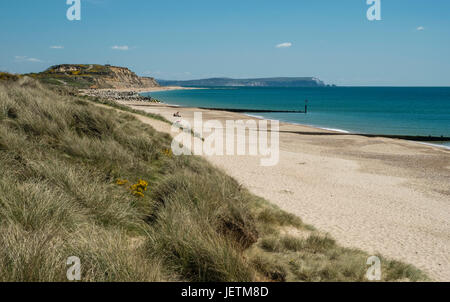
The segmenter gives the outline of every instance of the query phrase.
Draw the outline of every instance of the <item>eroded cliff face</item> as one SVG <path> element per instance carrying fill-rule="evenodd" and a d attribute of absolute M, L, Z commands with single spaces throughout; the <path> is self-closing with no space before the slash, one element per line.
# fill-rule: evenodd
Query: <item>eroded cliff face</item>
<path fill-rule="evenodd" d="M 112 86 L 110 87 L 104 87 L 107 88 L 137 88 L 158 87 L 159 85 L 155 79 L 147 77 L 140 77 L 138 76 L 127 68 L 119 67 L 109 67 L 111 73 L 107 76 L 98 78 L 97 82 L 99 86 Z"/>
<path fill-rule="evenodd" d="M 105 65 L 64 64 L 62 65 L 53 66 L 41 73 L 30 75 L 47 82 L 75 86 L 81 88 L 115 89 L 132 88 L 145 88 L 158 87 L 159 85 L 155 79 L 147 77 L 140 77 L 130 70 L 128 68 Z"/>

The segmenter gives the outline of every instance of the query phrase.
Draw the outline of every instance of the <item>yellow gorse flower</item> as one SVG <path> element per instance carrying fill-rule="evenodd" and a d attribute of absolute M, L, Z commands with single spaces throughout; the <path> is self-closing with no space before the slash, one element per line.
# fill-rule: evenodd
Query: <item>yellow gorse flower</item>
<path fill-rule="evenodd" d="M 122 186 L 128 183 L 128 180 L 117 179 L 116 184 L 120 186 Z"/>
<path fill-rule="evenodd" d="M 148 182 L 144 180 L 141 179 L 137 182 L 139 183 L 133 184 L 130 188 L 130 189 L 133 195 L 140 197 L 144 197 L 145 196 L 144 193 L 145 192 L 148 190 Z"/>
<path fill-rule="evenodd" d="M 142 197 L 146 196 L 144 194 L 148 189 L 148 185 L 149 185 L 147 181 L 140 179 L 137 183 L 130 186 L 129 189 L 133 195 L 138 197 Z M 128 183 L 128 180 L 117 179 L 116 184 L 120 186 L 122 186 Z"/>
<path fill-rule="evenodd" d="M 173 155 L 173 153 L 171 149 L 164 149 L 162 152 L 165 156 L 170 157 L 174 156 Z"/>

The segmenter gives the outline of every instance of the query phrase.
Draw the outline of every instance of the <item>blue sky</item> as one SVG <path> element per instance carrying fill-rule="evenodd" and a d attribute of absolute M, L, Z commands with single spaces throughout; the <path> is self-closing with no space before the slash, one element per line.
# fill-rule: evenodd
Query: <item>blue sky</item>
<path fill-rule="evenodd" d="M 189 79 L 222 76 L 241 78 L 279 76 L 315 76 L 329 83 L 341 85 L 450 86 L 450 0 L 381 0 L 382 20 L 369 22 L 366 17 L 368 6 L 365 0 L 270 0 L 207 0 L 82 0 L 81 21 L 70 21 L 65 17 L 68 6 L 65 0 L 1 0 L 0 5 L 0 70 L 20 73 L 41 71 L 52 65 L 63 63 L 94 63 L 127 66 L 139 74 L 164 79 Z M 283 42 L 286 47 L 275 47 Z"/>

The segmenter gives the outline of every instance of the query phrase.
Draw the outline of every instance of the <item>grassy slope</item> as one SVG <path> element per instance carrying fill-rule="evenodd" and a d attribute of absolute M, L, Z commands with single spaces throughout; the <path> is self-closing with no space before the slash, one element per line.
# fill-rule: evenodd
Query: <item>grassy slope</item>
<path fill-rule="evenodd" d="M 81 69 L 78 71 L 69 72 L 62 74 L 57 72 L 54 66 L 42 72 L 38 73 L 33 73 L 26 75 L 39 80 L 43 83 L 51 85 L 67 85 L 71 87 L 75 87 L 81 89 L 87 89 L 96 84 L 96 79 L 106 76 L 113 75 L 109 67 L 100 65 L 74 64 L 70 65 Z"/>
<path fill-rule="evenodd" d="M 235 181 L 199 157 L 174 157 L 164 151 L 170 147 L 171 138 L 139 122 L 128 114 L 97 107 L 88 100 L 48 90 L 38 83 L 25 78 L 16 83 L 0 84 L 0 281 L 66 281 L 66 261 L 69 256 L 77 256 L 82 260 L 82 281 L 168 281 L 172 280 L 207 281 L 363 281 L 368 255 L 360 251 L 342 248 L 336 245 L 332 239 L 322 236 L 293 216 L 281 211 L 263 200 L 250 194 Z M 383 280 L 412 280 L 425 279 L 424 275 L 412 267 L 393 261 L 383 260 Z M 143 179 L 149 182 L 149 189 L 142 198 L 131 194 L 127 184 L 118 186 L 117 179 L 126 179 L 131 184 Z"/>
<path fill-rule="evenodd" d="M 82 72 L 74 72 L 71 74 L 58 74 L 51 68 L 43 72 L 29 74 L 30 77 L 37 79 L 46 84 L 55 85 L 68 85 L 73 87 L 82 88 L 88 88 L 95 84 L 94 77 L 100 75 L 104 75 L 108 74 L 108 70 L 102 66 L 96 65 L 92 72 L 88 71 L 89 65 L 78 65 L 78 67 L 82 68 Z"/>

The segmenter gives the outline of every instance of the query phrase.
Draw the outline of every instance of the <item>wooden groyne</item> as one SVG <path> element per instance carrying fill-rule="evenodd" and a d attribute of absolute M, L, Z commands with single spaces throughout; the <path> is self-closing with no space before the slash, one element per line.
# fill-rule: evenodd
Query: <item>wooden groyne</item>
<path fill-rule="evenodd" d="M 296 131 L 280 131 L 278 132 L 289 133 L 304 135 L 332 135 L 342 135 L 361 136 L 374 138 L 378 137 L 385 138 L 399 139 L 412 141 L 427 142 L 450 142 L 450 137 L 440 136 L 401 135 L 370 134 L 352 133 L 328 132 L 318 132 Z M 217 108 L 195 107 L 191 108 L 198 108 L 204 110 L 220 111 L 238 113 L 299 113 L 306 114 L 308 110 L 307 109 L 307 105 L 305 105 L 305 110 L 267 110 L 247 109 L 225 108 Z M 180 108 L 177 106 L 165 105 L 161 104 L 161 107 Z M 133 106 L 150 106 L 145 104 L 137 104 Z M 153 107 L 158 107 L 158 105 L 150 105 Z"/>
<path fill-rule="evenodd" d="M 220 108 L 198 107 L 185 107 L 188 108 L 196 108 L 204 110 L 219 111 L 227 112 L 240 113 L 300 113 L 304 114 L 307 113 L 307 109 L 305 106 L 305 110 L 269 110 L 247 109 L 225 108 Z M 181 107 L 172 105 L 161 104 L 160 107 L 178 108 L 182 108 Z M 149 104 L 133 104 L 133 106 L 141 107 L 145 107 L 150 105 Z M 157 105 L 151 105 L 153 107 L 157 107 Z"/>
<path fill-rule="evenodd" d="M 199 107 L 199 109 L 205 110 L 222 111 L 238 113 L 307 113 L 306 111 L 298 110 L 266 110 L 250 109 L 246 109 L 226 108 L 213 108 Z"/>
<path fill-rule="evenodd" d="M 404 140 L 424 142 L 450 142 L 450 137 L 440 136 L 429 136 L 399 135 L 373 134 L 351 133 L 329 132 L 316 132 L 310 131 L 312 132 L 302 131 L 282 131 L 281 129 L 280 133 L 290 133 L 302 135 L 327 136 L 361 136 L 373 138 L 379 137 L 382 138 L 400 139 Z"/>

